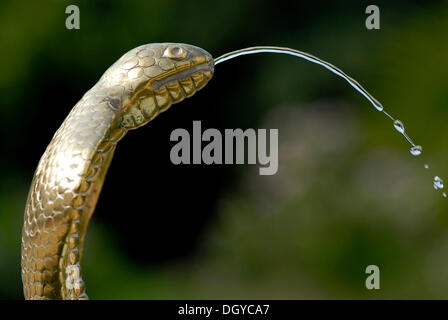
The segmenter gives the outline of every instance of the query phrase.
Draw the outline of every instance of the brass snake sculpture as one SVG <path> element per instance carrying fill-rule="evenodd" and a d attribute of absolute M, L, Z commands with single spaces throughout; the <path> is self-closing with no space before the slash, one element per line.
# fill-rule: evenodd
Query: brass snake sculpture
<path fill-rule="evenodd" d="M 124 55 L 106 71 L 97 84 L 87 92 L 71 111 L 49 144 L 39 163 L 33 178 L 26 204 L 22 237 L 22 277 L 25 299 L 87 299 L 84 282 L 81 275 L 81 262 L 85 238 L 89 221 L 92 215 L 117 144 L 129 130 L 143 126 L 173 104 L 193 95 L 196 91 L 204 87 L 213 76 L 214 64 L 212 56 L 201 48 L 185 44 L 162 43 L 143 45 L 132 50 Z"/>
<path fill-rule="evenodd" d="M 22 239 L 22 279 L 25 299 L 87 299 L 80 266 L 88 224 L 94 210 L 117 143 L 130 130 L 144 125 L 174 104 L 202 89 L 213 76 L 215 64 L 243 55 L 266 52 L 292 55 L 322 66 L 344 79 L 376 108 L 394 121 L 395 119 L 383 110 L 383 106 L 355 80 L 333 65 L 310 54 L 294 49 L 268 46 L 247 48 L 227 53 L 215 59 L 205 50 L 191 45 L 170 43 L 156 43 L 137 47 L 124 55 L 106 71 L 97 84 L 85 94 L 72 110 L 54 136 L 42 157 L 35 172 L 26 203 Z M 413 148 L 417 148 L 410 138 L 406 135 Z"/>

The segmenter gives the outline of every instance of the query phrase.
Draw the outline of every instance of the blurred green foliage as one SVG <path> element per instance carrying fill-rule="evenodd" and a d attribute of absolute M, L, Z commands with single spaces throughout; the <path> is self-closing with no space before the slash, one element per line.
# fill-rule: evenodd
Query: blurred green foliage
<path fill-rule="evenodd" d="M 218 67 L 210 90 L 210 105 L 228 128 L 245 127 L 280 128 L 279 174 L 272 177 L 260 177 L 254 168 L 246 166 L 235 167 L 236 175 L 229 175 L 228 188 L 215 200 L 218 206 L 194 251 L 186 257 L 151 266 L 131 261 L 119 246 L 120 239 L 114 230 L 92 219 L 84 260 L 84 272 L 90 298 L 162 299 L 186 298 L 446 298 L 448 294 L 448 232 L 447 203 L 432 188 L 432 175 L 446 177 L 448 94 L 446 78 L 448 74 L 448 3 L 378 2 L 381 12 L 381 30 L 369 31 L 364 26 L 366 2 L 347 1 L 342 4 L 285 4 L 250 1 L 71 1 L 42 0 L 38 2 L 22 1 L 1 1 L 0 6 L 1 73 L 0 82 L 0 107 L 2 147 L 0 186 L 0 299 L 19 299 L 23 298 L 20 277 L 20 237 L 24 206 L 33 171 L 43 150 L 27 153 L 37 138 L 48 142 L 68 111 L 118 57 L 131 48 L 150 42 L 182 42 L 197 45 L 217 56 L 228 51 L 252 45 L 280 45 L 307 51 L 333 63 L 361 82 L 385 107 L 392 115 L 402 120 L 408 133 L 425 148 L 422 158 L 411 158 L 402 137 L 393 130 L 391 123 L 343 81 L 316 66 L 290 57 L 267 55 L 241 58 Z M 53 76 L 60 81 L 61 110 L 38 110 L 53 91 L 37 83 Z M 39 112 L 56 112 L 61 119 L 54 127 L 33 131 L 28 125 Z M 381 268 L 381 290 L 369 291 L 364 288 L 365 266 L 375 264 Z M 78 4 L 81 11 L 81 30 L 70 31 L 65 28 L 65 6 Z M 234 79 L 231 83 L 218 80 L 221 76 Z M 425 162 L 430 163 L 430 170 L 422 169 Z"/>

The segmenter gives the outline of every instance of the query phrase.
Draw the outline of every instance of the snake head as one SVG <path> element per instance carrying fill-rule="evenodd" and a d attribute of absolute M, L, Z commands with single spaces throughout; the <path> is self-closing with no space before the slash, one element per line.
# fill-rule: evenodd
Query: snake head
<path fill-rule="evenodd" d="M 131 129 L 141 126 L 154 118 L 158 113 L 166 110 L 174 103 L 181 102 L 184 98 L 192 96 L 197 91 L 203 88 L 213 76 L 214 68 L 214 61 L 211 55 L 203 49 L 192 45 L 173 43 L 153 43 L 138 47 L 128 52 L 106 71 L 99 83 L 115 96 L 109 99 L 115 102 L 116 108 L 122 115 L 122 126 Z"/>
<path fill-rule="evenodd" d="M 151 77 L 150 84 L 154 90 L 159 90 L 164 87 L 170 87 L 178 85 L 182 88 L 186 97 L 190 96 L 197 90 L 203 88 L 212 77 L 214 70 L 213 58 L 208 52 L 198 47 L 186 44 L 182 44 L 166 43 L 155 48 L 154 55 L 156 62 L 151 69 L 147 70 L 146 74 Z"/>

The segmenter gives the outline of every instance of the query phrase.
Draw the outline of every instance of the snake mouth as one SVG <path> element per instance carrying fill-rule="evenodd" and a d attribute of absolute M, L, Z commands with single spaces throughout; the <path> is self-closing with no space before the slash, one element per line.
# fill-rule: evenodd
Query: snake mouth
<path fill-rule="evenodd" d="M 213 61 L 207 57 L 203 57 L 202 62 L 196 64 L 192 66 L 188 64 L 184 66 L 178 67 L 174 69 L 165 76 L 161 78 L 155 79 L 151 82 L 151 85 L 154 90 L 159 90 L 166 86 L 173 85 L 183 81 L 191 79 L 195 85 L 196 89 L 201 89 L 207 82 L 212 77 L 214 68 Z"/>

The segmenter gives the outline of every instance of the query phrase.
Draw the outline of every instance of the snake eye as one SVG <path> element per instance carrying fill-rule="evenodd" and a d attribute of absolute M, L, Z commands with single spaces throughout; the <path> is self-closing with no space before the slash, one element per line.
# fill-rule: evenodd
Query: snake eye
<path fill-rule="evenodd" d="M 165 57 L 173 59 L 178 60 L 184 59 L 187 55 L 187 52 L 182 47 L 178 46 L 171 46 L 167 48 L 166 48 L 162 56 Z"/>

